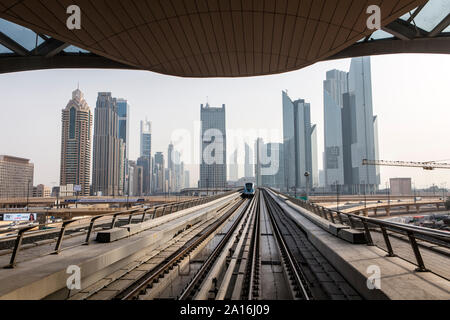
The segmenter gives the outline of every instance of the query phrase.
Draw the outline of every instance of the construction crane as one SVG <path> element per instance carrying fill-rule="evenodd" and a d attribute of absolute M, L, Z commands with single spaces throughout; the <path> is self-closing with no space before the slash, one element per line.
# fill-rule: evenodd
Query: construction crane
<path fill-rule="evenodd" d="M 445 169 L 450 169 L 450 163 L 439 163 L 436 161 L 421 162 L 405 161 L 395 161 L 377 160 L 373 160 L 363 159 L 362 164 L 363 165 L 369 165 L 388 166 L 411 167 L 417 167 L 425 169 L 423 170 Z"/>

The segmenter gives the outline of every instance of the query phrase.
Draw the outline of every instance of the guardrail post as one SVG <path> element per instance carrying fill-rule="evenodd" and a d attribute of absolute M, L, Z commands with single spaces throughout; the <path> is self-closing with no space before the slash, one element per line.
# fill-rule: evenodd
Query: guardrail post
<path fill-rule="evenodd" d="M 344 225 L 344 221 L 343 220 L 340 212 L 339 211 L 335 211 L 337 212 L 337 216 L 339 220 L 340 224 Z"/>
<path fill-rule="evenodd" d="M 59 254 L 63 239 L 63 237 L 65 233 L 66 227 L 69 223 L 74 222 L 72 221 L 65 221 L 67 222 L 63 222 L 63 224 L 61 228 L 61 230 L 59 234 L 57 242 L 53 254 Z"/>
<path fill-rule="evenodd" d="M 363 224 L 366 236 L 367 245 L 369 246 L 373 246 L 374 245 L 373 242 L 368 225 L 364 218 L 361 218 L 361 220 Z"/>
<path fill-rule="evenodd" d="M 117 216 L 115 213 L 113 216 L 113 220 L 112 220 L 110 229 L 113 229 L 117 218 Z"/>
<path fill-rule="evenodd" d="M 9 265 L 8 265 L 4 268 L 13 268 L 15 267 L 15 263 L 23 238 L 24 233 L 29 230 L 35 227 L 33 226 L 34 227 L 29 227 L 19 230 L 18 234 L 10 261 Z"/>
<path fill-rule="evenodd" d="M 392 246 L 390 242 L 389 237 L 387 233 L 386 228 L 385 226 L 380 225 L 385 242 L 387 250 L 388 250 L 388 257 L 395 257 Z"/>
<path fill-rule="evenodd" d="M 144 209 L 141 220 L 141 223 L 145 221 L 145 217 L 146 215 L 147 209 Z"/>
<path fill-rule="evenodd" d="M 335 223 L 335 218 L 334 220 L 333 212 L 331 211 L 329 211 L 330 217 L 333 224 Z"/>
<path fill-rule="evenodd" d="M 415 270 L 418 272 L 424 272 L 428 271 L 425 266 L 421 255 L 418 246 L 417 242 L 413 233 L 414 232 L 408 231 L 407 234 L 411 244 L 413 251 L 415 255 L 418 266 L 419 267 Z"/>
<path fill-rule="evenodd" d="M 89 244 L 90 235 L 91 235 L 94 225 L 95 221 L 96 220 L 101 217 L 93 217 L 90 222 L 89 228 L 88 231 L 85 242 L 84 244 L 87 245 Z"/>
<path fill-rule="evenodd" d="M 354 223 L 351 215 L 347 215 L 347 217 L 349 221 L 350 225 L 352 229 L 355 229 L 355 225 Z"/>

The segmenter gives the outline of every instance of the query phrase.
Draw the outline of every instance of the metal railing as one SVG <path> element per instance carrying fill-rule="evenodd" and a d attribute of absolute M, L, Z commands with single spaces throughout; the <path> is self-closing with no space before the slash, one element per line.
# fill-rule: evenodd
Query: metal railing
<path fill-rule="evenodd" d="M 55 248 L 50 254 L 58 254 L 60 253 L 65 234 L 69 226 L 75 222 L 79 222 L 86 221 L 88 226 L 86 237 L 84 241 L 81 245 L 89 245 L 90 238 L 94 228 L 95 224 L 99 219 L 104 218 L 111 217 L 112 219 L 108 229 L 114 228 L 118 217 L 123 216 L 128 216 L 127 224 L 131 224 L 134 216 L 140 215 L 139 223 L 144 222 L 147 214 L 150 214 L 152 219 L 166 215 L 189 208 L 207 203 L 234 193 L 236 189 L 225 193 L 216 195 L 177 202 L 155 205 L 148 208 L 136 207 L 128 210 L 117 212 L 109 213 L 78 219 L 72 219 L 63 221 L 58 233 Z M 1 238 L 0 241 L 15 239 L 14 245 L 9 264 L 3 268 L 15 268 L 17 257 L 21 247 L 24 238 L 31 237 L 43 234 L 55 232 L 55 228 L 37 232 L 31 230 L 36 228 L 40 228 L 56 224 L 54 223 L 43 223 L 43 224 L 28 226 L 16 229 L 18 235 L 13 235 Z"/>
<path fill-rule="evenodd" d="M 435 230 L 421 227 L 411 226 L 353 214 L 331 209 L 303 200 L 294 198 L 278 191 L 271 189 L 275 193 L 280 194 L 286 197 L 292 202 L 309 211 L 335 224 L 337 223 L 349 226 L 353 229 L 363 229 L 365 236 L 367 246 L 375 246 L 370 232 L 379 229 L 383 236 L 383 240 L 385 244 L 388 258 L 396 256 L 395 252 L 390 239 L 389 231 L 396 234 L 406 235 L 415 257 L 417 267 L 416 271 L 424 272 L 429 271 L 426 267 L 418 245 L 417 240 L 423 241 L 438 245 L 446 248 L 450 248 L 450 233 L 445 231 Z M 445 255 L 450 256 L 450 253 L 441 252 Z"/>

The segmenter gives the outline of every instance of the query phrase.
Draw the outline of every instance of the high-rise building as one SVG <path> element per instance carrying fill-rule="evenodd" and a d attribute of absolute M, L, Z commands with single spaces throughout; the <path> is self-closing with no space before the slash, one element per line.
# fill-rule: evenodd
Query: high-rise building
<path fill-rule="evenodd" d="M 349 94 L 353 96 L 355 105 L 354 114 L 350 117 L 356 121 L 352 127 L 356 138 L 351 146 L 352 180 L 353 184 L 359 191 L 363 188 L 369 188 L 364 192 L 374 192 L 378 187 L 380 183 L 379 166 L 362 166 L 362 159 L 378 159 L 375 132 L 376 120 L 373 114 L 371 72 L 371 66 L 370 57 L 360 57 L 351 59 L 351 64 L 348 76 L 348 86 Z"/>
<path fill-rule="evenodd" d="M 129 125 L 130 113 L 130 107 L 127 100 L 120 98 L 117 101 L 118 119 L 119 123 L 118 132 L 118 136 L 123 142 L 123 149 L 124 147 L 123 155 L 121 158 L 121 167 L 123 167 L 123 172 L 121 176 L 123 181 L 123 189 L 125 194 L 127 193 L 128 185 L 129 167 L 128 163 L 129 159 L 129 143 L 130 145 L 129 136 L 129 131 L 130 123 Z"/>
<path fill-rule="evenodd" d="M 167 172 L 168 191 L 170 192 L 174 192 L 175 190 L 175 179 L 176 181 L 175 172 L 175 163 L 174 158 L 175 156 L 174 151 L 174 147 L 172 143 L 170 143 L 168 147 L 168 154 L 167 152 L 168 157 L 167 161 L 168 167 L 167 165 L 168 174 Z"/>
<path fill-rule="evenodd" d="M 72 98 L 67 105 L 62 111 L 61 151 L 60 176 L 60 185 L 64 186 L 69 184 L 82 186 L 79 195 L 90 195 L 91 142 L 92 122 L 92 117 L 91 110 L 84 98 L 83 93 L 77 88 L 72 94 Z"/>
<path fill-rule="evenodd" d="M 255 168 L 254 173 L 255 171 L 255 177 L 256 185 L 258 186 L 262 186 L 262 165 L 264 161 L 265 157 L 264 151 L 265 153 L 266 151 L 264 142 L 262 138 L 257 138 L 254 149 L 255 151 Z"/>
<path fill-rule="evenodd" d="M 336 70 L 327 71 L 327 78 L 324 82 L 324 126 L 325 148 L 324 157 L 325 185 L 334 189 L 338 185 L 343 185 L 343 191 L 352 193 L 373 192 L 378 188 L 380 181 L 379 166 L 362 166 L 362 159 L 378 159 L 378 138 L 377 117 L 373 115 L 370 57 L 360 57 L 352 59 L 349 73 Z"/>
<path fill-rule="evenodd" d="M 317 139 L 316 126 L 311 124 L 311 117 L 310 104 L 301 99 L 294 101 L 291 100 L 284 90 L 282 94 L 283 110 L 283 131 L 285 183 L 285 188 L 302 188 L 306 189 L 308 181 L 308 189 L 318 182 L 317 149 Z M 308 177 L 304 176 L 306 172 L 310 173 Z"/>
<path fill-rule="evenodd" d="M 118 130 L 118 121 L 117 104 L 116 99 L 112 97 L 110 92 L 99 92 L 95 110 L 94 129 L 94 137 L 92 183 L 92 189 L 94 194 L 111 195 L 120 195 L 123 188 L 120 184 L 121 166 L 121 150 L 123 153 L 123 142 L 119 139 Z"/>
<path fill-rule="evenodd" d="M 151 130 L 151 122 L 147 120 L 140 122 L 140 157 L 138 160 L 138 165 L 142 166 L 143 170 L 143 194 L 150 195 L 153 191 L 153 176 L 154 178 L 151 150 L 152 135 Z"/>
<path fill-rule="evenodd" d="M 185 170 L 184 173 L 184 184 L 183 188 L 190 188 L 190 172 L 187 170 Z"/>
<path fill-rule="evenodd" d="M 251 147 L 246 143 L 245 144 L 245 156 L 244 173 L 244 177 L 246 178 L 250 178 L 254 177 L 253 157 L 253 151 Z"/>
<path fill-rule="evenodd" d="M 34 164 L 28 159 L 5 155 L 0 155 L 0 198 L 19 198 L 32 197 L 33 192 Z"/>
<path fill-rule="evenodd" d="M 325 145 L 324 158 L 324 172 L 326 185 L 344 185 L 344 168 L 343 149 L 342 126 L 342 119 L 341 115 L 343 107 L 343 94 L 348 91 L 347 73 L 342 71 L 334 70 L 326 72 L 326 79 L 323 84 L 324 90 L 324 141 Z"/>
<path fill-rule="evenodd" d="M 137 166 L 141 167 L 142 171 L 142 182 L 141 195 L 149 195 L 151 192 L 151 158 L 147 156 L 142 156 L 137 159 Z"/>
<path fill-rule="evenodd" d="M 283 143 L 269 143 L 264 145 L 264 151 L 269 161 L 264 161 L 261 165 L 261 185 L 267 187 L 279 189 L 283 189 L 285 184 L 284 164 Z"/>
<path fill-rule="evenodd" d="M 144 188 L 143 190 L 144 184 L 144 168 L 136 163 L 136 161 L 130 161 L 132 160 L 129 161 L 130 167 L 130 172 L 129 170 L 130 179 L 129 181 L 130 185 L 129 189 L 130 191 L 130 195 L 136 196 L 140 196 L 144 195 Z"/>
<path fill-rule="evenodd" d="M 200 188 L 225 188 L 227 175 L 226 138 L 225 104 L 220 107 L 212 107 L 207 103 L 205 106 L 201 104 L 201 140 L 202 146 L 201 151 L 200 178 Z"/>
<path fill-rule="evenodd" d="M 165 169 L 164 156 L 162 152 L 156 152 L 155 155 L 155 189 L 156 193 L 162 193 L 166 192 L 165 173 Z"/>
<path fill-rule="evenodd" d="M 151 135 L 152 137 L 151 128 L 151 122 L 146 119 L 145 121 L 141 121 L 140 124 L 140 156 L 146 156 L 150 157 L 151 155 Z"/>
<path fill-rule="evenodd" d="M 237 149 L 230 155 L 229 164 L 229 180 L 232 181 L 236 181 L 239 179 L 238 174 L 238 151 Z"/>

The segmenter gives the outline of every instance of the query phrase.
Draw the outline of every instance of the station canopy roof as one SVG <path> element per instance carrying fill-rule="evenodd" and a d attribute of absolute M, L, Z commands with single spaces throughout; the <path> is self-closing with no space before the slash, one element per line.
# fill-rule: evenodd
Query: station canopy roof
<path fill-rule="evenodd" d="M 280 73 L 299 69 L 319 61 L 357 56 L 394 53 L 450 53 L 450 0 L 210 0 L 20 0 L 0 0 L 0 73 L 51 68 L 116 68 L 148 70 L 164 74 L 187 77 L 232 77 L 253 76 Z M 67 7 L 74 4 L 81 8 L 81 30 L 69 30 L 66 25 Z M 370 15 L 366 10 L 370 4 L 381 7 L 382 30 L 369 30 L 366 23 Z"/>

